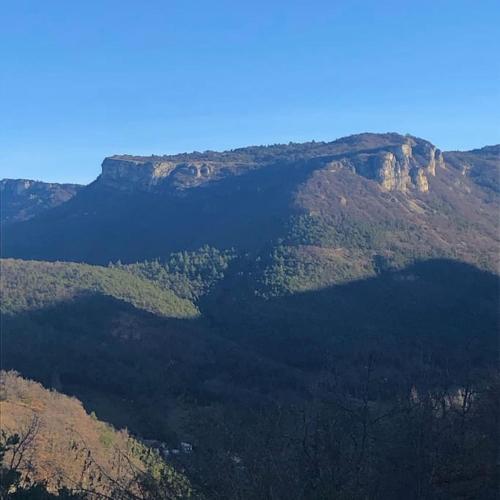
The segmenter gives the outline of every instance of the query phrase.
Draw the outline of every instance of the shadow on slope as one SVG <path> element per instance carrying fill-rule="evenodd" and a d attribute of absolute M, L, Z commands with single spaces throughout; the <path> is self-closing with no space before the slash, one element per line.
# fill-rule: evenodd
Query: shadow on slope
<path fill-rule="evenodd" d="M 399 272 L 387 272 L 375 278 L 321 290 L 265 300 L 254 296 L 250 284 L 239 281 L 246 275 L 231 274 L 233 281 L 225 281 L 200 305 L 205 319 L 164 319 L 102 294 L 82 296 L 67 302 L 3 319 L 5 365 L 81 398 L 88 409 L 119 427 L 126 425 L 136 433 L 173 443 L 192 438 L 197 449 L 187 467 L 215 498 L 234 498 L 234 491 L 241 491 L 240 498 L 265 498 L 271 490 L 276 498 L 318 498 L 318 484 L 325 492 L 340 491 L 350 498 L 402 498 L 415 477 L 430 492 L 425 498 L 454 498 L 469 482 L 470 498 L 493 498 L 495 426 L 494 387 L 498 348 L 498 277 L 460 262 L 437 260 L 418 263 Z M 479 400 L 468 403 L 464 393 Z M 293 496 L 302 487 L 305 494 Z M 242 459 L 243 467 L 232 459 Z"/>
<path fill-rule="evenodd" d="M 120 300 L 98 294 L 81 296 L 58 305 L 3 318 L 4 366 L 66 392 L 72 392 L 116 426 L 126 425 L 143 435 L 168 436 L 190 408 L 214 403 L 247 407 L 274 399 L 291 401 L 309 399 L 311 384 L 325 373 L 336 373 L 343 379 L 346 390 L 355 391 L 368 358 L 374 358 L 384 381 L 388 398 L 412 385 L 435 388 L 441 385 L 459 386 L 475 375 L 481 376 L 494 369 L 497 358 L 498 306 L 498 277 L 465 264 L 443 260 L 421 262 L 402 271 L 384 273 L 378 277 L 322 290 L 265 300 L 259 298 L 237 281 L 223 283 L 200 305 L 205 317 L 200 319 L 162 318 L 138 309 Z"/>
<path fill-rule="evenodd" d="M 350 362 L 371 352 L 377 353 L 389 365 L 397 365 L 399 371 L 410 371 L 423 363 L 435 363 L 458 381 L 466 362 L 478 367 L 492 366 L 497 358 L 499 317 L 498 312 L 499 283 L 497 276 L 464 263 L 442 259 L 436 259 L 417 263 L 400 271 L 382 273 L 376 277 L 320 290 L 285 296 L 266 300 L 255 296 L 247 283 L 223 281 L 215 292 L 199 305 L 203 314 L 227 336 L 234 338 L 279 362 L 312 372 L 326 364 Z M 230 293 L 235 290 L 246 290 L 244 294 Z"/>
<path fill-rule="evenodd" d="M 95 410 L 99 416 L 119 428 L 126 426 L 140 435 L 168 438 L 177 426 L 174 420 L 193 404 L 201 405 L 223 401 L 226 405 L 246 404 L 293 392 L 300 382 L 293 370 L 242 349 L 234 342 L 220 338 L 206 327 L 202 320 L 165 318 L 138 309 L 126 302 L 101 294 L 85 294 L 57 305 L 3 317 L 2 321 L 4 369 L 13 369 L 48 386 L 81 399 L 89 410 Z"/>
<path fill-rule="evenodd" d="M 205 186 L 182 191 L 161 193 L 127 192 L 109 188 L 96 181 L 82 190 L 70 201 L 33 219 L 6 228 L 3 240 L 3 255 L 30 259 L 84 261 L 88 263 L 106 264 L 111 261 L 131 262 L 163 256 L 173 251 L 195 249 L 207 244 L 219 247 L 257 248 L 265 242 L 276 237 L 282 227 L 283 219 L 290 210 L 290 202 L 294 187 L 307 177 L 312 167 L 308 164 L 278 164 L 239 175 L 231 176 Z"/>

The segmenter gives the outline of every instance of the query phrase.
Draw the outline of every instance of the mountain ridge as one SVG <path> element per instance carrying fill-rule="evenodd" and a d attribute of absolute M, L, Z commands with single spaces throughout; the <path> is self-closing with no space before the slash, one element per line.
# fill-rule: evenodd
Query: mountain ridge
<path fill-rule="evenodd" d="M 327 143 L 313 143 L 240 149 L 235 152 L 213 153 L 196 163 L 189 174 L 189 162 L 180 163 L 178 169 L 161 171 L 156 176 L 153 164 L 138 164 L 138 156 L 133 158 L 122 172 L 119 166 L 104 167 L 104 173 L 70 200 L 27 221 L 10 224 L 4 232 L 3 253 L 5 257 L 47 260 L 61 260 L 102 264 L 120 261 L 128 263 L 167 257 L 170 252 L 194 251 L 206 245 L 222 250 L 234 248 L 241 254 L 250 252 L 263 263 L 275 251 L 298 273 L 301 266 L 310 269 L 324 265 L 313 286 L 327 285 L 341 276 L 358 277 L 374 274 L 381 261 L 397 267 L 419 258 L 450 257 L 497 271 L 498 217 L 499 204 L 495 184 L 500 168 L 500 161 L 490 152 L 441 154 L 430 142 L 396 134 L 362 134 Z M 203 163 L 210 156 L 224 159 L 215 166 L 203 170 Z"/>
<path fill-rule="evenodd" d="M 329 142 L 292 143 L 242 148 L 221 152 L 207 151 L 203 153 L 196 153 L 145 157 L 128 155 L 115 155 L 105 158 L 102 164 L 102 174 L 96 181 L 120 189 L 142 189 L 147 191 L 158 190 L 162 188 L 184 189 L 204 185 L 209 182 L 214 182 L 231 175 L 239 175 L 253 169 L 258 169 L 277 162 L 292 163 L 299 161 L 321 161 L 343 162 L 354 171 L 365 177 L 378 180 L 384 189 L 405 191 L 411 186 L 425 192 L 429 188 L 426 174 L 435 176 L 436 167 L 444 167 L 444 160 L 441 151 L 427 141 L 409 135 L 403 136 L 395 133 L 379 134 L 370 134 L 366 133 L 342 138 Z"/>
<path fill-rule="evenodd" d="M 216 158 L 221 159 L 230 158 L 242 154 L 248 157 L 259 152 L 263 153 L 277 150 L 281 151 L 285 148 L 294 151 L 306 150 L 313 151 L 318 151 L 318 156 L 322 156 L 321 149 L 336 145 L 345 148 L 359 140 L 367 145 L 363 149 L 377 149 L 370 146 L 370 140 L 386 138 L 389 146 L 397 144 L 397 140 L 406 139 L 419 140 L 433 146 L 431 141 L 409 134 L 401 134 L 397 132 L 376 133 L 371 131 L 344 136 L 330 141 L 316 141 L 294 142 L 244 146 L 220 151 L 214 150 L 197 151 L 166 154 L 136 155 L 127 153 L 113 154 L 105 157 L 103 161 L 110 160 L 119 160 L 135 162 L 138 166 L 142 163 L 162 161 L 162 160 L 181 161 L 192 159 L 201 161 Z M 443 151 L 437 148 L 445 154 L 469 154 L 488 153 L 494 155 L 500 155 L 500 144 L 490 144 L 468 150 L 455 149 Z M 33 184 L 44 184 L 48 186 L 86 187 L 77 183 L 49 182 L 41 180 L 18 178 L 0 178 L 0 184 L 27 182 Z M 98 176 L 90 184 L 96 181 Z"/>
<path fill-rule="evenodd" d="M 138 180 L 144 172 L 157 180 L 164 180 L 169 174 L 184 173 L 186 177 L 193 175 L 197 178 L 210 175 L 211 163 L 229 164 L 233 169 L 242 168 L 257 168 L 265 164 L 277 154 L 289 161 L 333 156 L 335 161 L 358 153 L 370 154 L 383 149 L 397 156 L 409 154 L 398 150 L 401 145 L 412 156 L 411 146 L 417 144 L 420 149 L 427 148 L 430 155 L 426 173 L 434 176 L 436 166 L 445 167 L 444 155 L 454 156 L 459 155 L 488 155 L 497 160 L 500 156 L 500 144 L 485 146 L 468 150 L 458 150 L 442 151 L 427 140 L 408 134 L 403 135 L 395 132 L 379 133 L 364 132 L 343 137 L 330 141 L 295 142 L 248 146 L 220 151 L 211 150 L 187 152 L 162 155 L 153 154 L 149 156 L 128 154 L 115 154 L 105 157 L 101 165 L 102 173 L 91 183 L 113 180 L 113 170 L 123 168 L 125 173 L 129 173 L 132 181 Z M 80 189 L 87 186 L 71 183 L 62 183 L 25 179 L 3 178 L 0 182 L 0 191 L 5 196 L 4 191 L 13 190 L 21 191 L 38 186 L 48 189 L 74 190 L 74 192 L 52 206 L 68 200 Z M 130 181 L 127 175 L 121 175 L 121 180 L 125 182 Z M 15 221 L 24 220 L 37 214 L 27 217 L 16 217 Z M 138 176 L 134 175 L 134 170 L 142 173 Z M 182 172 L 173 172 L 179 167 Z M 119 182 L 110 184 L 119 187 Z M 226 169 L 225 174 L 231 173 Z"/>

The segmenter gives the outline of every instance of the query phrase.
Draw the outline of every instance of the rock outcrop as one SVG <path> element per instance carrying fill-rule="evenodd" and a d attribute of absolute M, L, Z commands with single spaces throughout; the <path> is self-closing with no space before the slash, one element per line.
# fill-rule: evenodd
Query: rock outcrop
<path fill-rule="evenodd" d="M 347 162 L 356 173 L 363 176 L 377 181 L 383 190 L 406 192 L 413 189 L 423 193 L 429 191 L 429 183 L 428 176 L 435 177 L 437 168 L 444 168 L 444 161 L 442 152 L 426 141 L 407 137 L 401 145 L 355 154 L 348 158 Z"/>
<path fill-rule="evenodd" d="M 408 192 L 413 189 L 423 193 L 429 190 L 429 177 L 436 176 L 436 170 L 444 166 L 443 154 L 430 143 L 421 139 L 395 134 L 361 134 L 329 143 L 312 143 L 282 145 L 263 147 L 253 147 L 219 153 L 211 152 L 161 156 L 142 157 L 123 155 L 106 158 L 103 163 L 100 182 L 120 190 L 132 190 L 153 191 L 169 189 L 180 190 L 200 186 L 207 183 L 216 181 L 228 176 L 241 174 L 249 170 L 279 164 L 311 163 L 313 168 L 320 168 L 334 163 L 346 166 L 356 173 L 379 183 L 383 190 L 392 191 Z"/>
<path fill-rule="evenodd" d="M 219 179 L 232 170 L 239 167 L 232 162 L 220 162 L 196 160 L 181 161 L 160 159 L 154 157 L 150 159 L 122 156 L 124 157 L 110 157 L 105 159 L 102 165 L 102 173 L 100 179 L 102 183 L 120 190 L 131 190 L 154 191 L 168 188 L 181 189 L 195 187 L 210 181 Z"/>

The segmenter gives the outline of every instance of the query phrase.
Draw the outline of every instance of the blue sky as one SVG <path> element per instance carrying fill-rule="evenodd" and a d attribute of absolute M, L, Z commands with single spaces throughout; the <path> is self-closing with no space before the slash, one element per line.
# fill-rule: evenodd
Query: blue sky
<path fill-rule="evenodd" d="M 90 183 L 100 172 L 100 164 L 104 156 L 121 153 L 150 154 L 239 147 L 252 144 L 331 139 L 364 131 L 409 133 L 429 139 L 442 149 L 467 149 L 500 142 L 500 4 L 499 0 L 407 1 L 362 0 L 298 1 L 89 0 L 74 2 L 63 0 L 7 0 L 2 3 L 0 41 L 0 177 L 32 178 L 50 181 Z"/>

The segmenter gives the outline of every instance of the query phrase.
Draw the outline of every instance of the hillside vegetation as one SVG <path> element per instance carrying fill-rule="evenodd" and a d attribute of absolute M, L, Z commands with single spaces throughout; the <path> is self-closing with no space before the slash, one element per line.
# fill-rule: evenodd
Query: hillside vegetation
<path fill-rule="evenodd" d="M 316 499 L 318 492 L 338 491 L 347 498 L 376 497 L 379 482 L 383 477 L 385 498 L 398 499 L 406 492 L 408 482 L 415 480 L 429 498 L 455 499 L 458 491 L 467 491 L 470 498 L 494 498 L 495 472 L 496 352 L 498 277 L 463 263 L 439 260 L 426 262 L 400 270 L 385 270 L 375 277 L 308 292 L 268 295 L 255 293 L 251 276 L 244 273 L 245 259 L 232 260 L 222 278 L 215 280 L 199 298 L 201 318 L 170 318 L 149 313 L 113 297 L 95 294 L 58 302 L 51 307 L 27 310 L 3 317 L 4 364 L 81 400 L 103 418 L 146 438 L 160 439 L 173 448 L 181 441 L 192 442 L 196 450 L 180 462 L 192 482 L 211 499 L 259 498 Z M 205 262 L 191 255 L 193 262 Z"/>
<path fill-rule="evenodd" d="M 117 431 L 109 425 L 101 421 L 93 414 L 88 414 L 78 400 L 44 389 L 40 384 L 21 378 L 17 373 L 1 371 L 0 376 L 0 409 L 2 421 L 2 446 L 5 452 L 2 465 L 3 472 L 19 475 L 16 487 L 21 490 L 32 488 L 34 484 L 42 485 L 49 492 L 57 493 L 61 488 L 79 494 L 83 498 L 111 497 L 117 499 L 190 498 L 192 493 L 189 483 L 184 477 L 162 461 L 158 455 L 133 438 L 125 431 Z M 31 498 L 43 498 L 34 494 Z"/>
<path fill-rule="evenodd" d="M 109 268 L 73 263 L 55 263 L 2 259 L 0 262 L 1 270 L 2 300 L 2 313 L 7 314 L 46 307 L 83 295 L 95 293 L 107 295 L 127 302 L 138 308 L 164 316 L 178 318 L 195 317 L 198 313 L 196 307 L 189 301 L 178 297 L 168 289 L 159 287 L 150 281 L 118 268 Z"/>
<path fill-rule="evenodd" d="M 165 289 L 173 290 L 178 296 L 192 300 L 196 300 L 210 292 L 215 284 L 223 278 L 228 272 L 229 266 L 236 257 L 234 250 L 222 251 L 206 245 L 197 250 L 188 252 L 187 251 L 169 254 L 164 258 L 124 265 L 119 262 L 115 264 L 110 264 L 110 267 L 121 269 L 153 282 Z"/>

